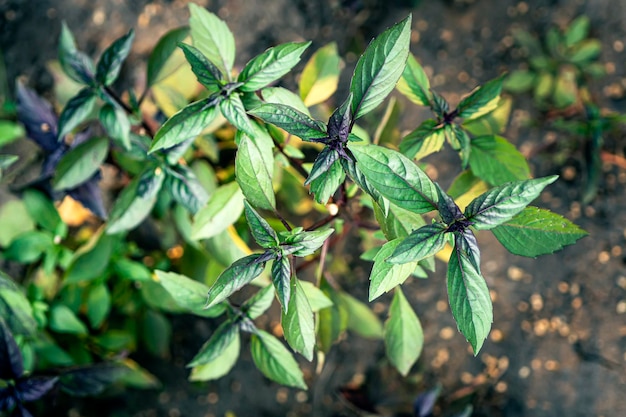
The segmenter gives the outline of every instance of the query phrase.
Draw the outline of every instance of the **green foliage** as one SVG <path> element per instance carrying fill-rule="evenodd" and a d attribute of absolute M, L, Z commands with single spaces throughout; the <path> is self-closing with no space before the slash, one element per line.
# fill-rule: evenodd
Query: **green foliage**
<path fill-rule="evenodd" d="M 284 338 L 292 350 L 310 361 L 333 349 L 334 343 L 348 331 L 384 343 L 390 363 L 406 376 L 424 348 L 424 337 L 420 321 L 400 287 L 410 275 L 424 277 L 435 268 L 434 256 L 451 245 L 447 271 L 447 286 L 452 313 L 459 328 L 477 355 L 488 335 L 493 319 L 489 291 L 480 269 L 480 250 L 473 232 L 490 229 L 509 251 L 528 257 L 551 252 L 573 243 L 586 234 L 569 221 L 546 210 L 527 207 L 556 177 L 532 179 L 525 159 L 501 134 L 507 122 L 511 103 L 501 98 L 502 77 L 476 88 L 452 110 L 444 97 L 433 91 L 423 69 L 409 51 L 411 15 L 374 38 L 358 59 L 346 97 L 336 98 L 337 108 L 323 104 L 337 89 L 341 61 L 335 43 L 313 52 L 302 72 L 297 94 L 281 87 L 267 87 L 298 67 L 311 42 L 277 44 L 252 58 L 237 75 L 235 39 L 223 20 L 192 3 L 189 26 L 166 33 L 148 59 L 146 90 L 125 101 L 112 88 L 132 47 L 132 30 L 107 48 L 96 64 L 78 49 L 68 28 L 63 26 L 58 53 L 62 69 L 82 88 L 66 105 L 48 137 L 32 137 L 46 152 L 60 154 L 44 178 L 55 191 L 66 193 L 104 221 L 98 229 L 83 223 L 81 234 L 72 232 L 49 198 L 41 192 L 27 189 L 19 202 L 0 208 L 15 215 L 17 224 L 0 229 L 3 260 L 29 265 L 27 277 L 17 283 L 0 274 L 0 311 L 13 332 L 26 335 L 49 334 L 45 347 L 29 339 L 39 361 L 49 367 L 104 361 L 141 347 L 158 356 L 167 357 L 172 330 L 168 314 L 190 314 L 209 319 L 215 330 L 189 363 L 191 381 L 213 380 L 227 374 L 237 362 L 242 346 L 249 346 L 255 366 L 270 380 L 304 390 L 309 383 L 286 345 L 256 322 L 278 300 Z M 396 87 L 415 104 L 430 107 L 434 115 L 401 140 L 370 141 L 367 131 L 354 123 L 361 117 L 374 112 Z M 348 286 L 337 243 L 343 241 L 356 229 L 371 248 L 363 257 L 374 261 L 369 278 L 369 302 L 394 291 L 385 325 L 369 306 L 341 287 Z M 447 193 L 414 162 L 442 149 L 446 141 L 459 155 L 464 170 Z M 96 190 L 100 165 L 109 159 L 129 181 L 117 196 L 107 217 Z M 155 382 L 141 368 L 126 380 L 150 387 Z M 81 128 L 98 119 L 107 135 L 98 137 Z M 37 102 L 41 120 L 57 119 L 44 101 Z M 566 36 L 571 45 L 579 44 L 584 26 Z M 154 107 L 169 117 L 156 130 Z M 315 281 L 301 271 L 312 265 L 318 268 Z M 145 240 L 134 229 L 159 231 Z M 28 135 L 43 133 L 24 123 Z M 251 296 L 249 283 L 259 288 Z M 379 131 L 390 127 L 383 119 Z M 400 109 L 391 103 L 389 113 Z"/>
<path fill-rule="evenodd" d="M 597 39 L 589 38 L 589 30 L 590 22 L 588 16 L 580 16 L 571 22 L 563 31 L 553 27 L 548 30 L 542 43 L 526 31 L 518 30 L 513 33 L 516 42 L 526 55 L 528 60 L 529 68 L 512 72 L 507 78 L 504 88 L 513 93 L 521 93 L 532 90 L 536 104 L 543 108 L 553 106 L 559 109 L 571 106 L 580 100 L 580 88 L 586 85 L 587 80 L 604 75 L 604 68 L 597 60 L 601 52 L 601 45 Z"/>

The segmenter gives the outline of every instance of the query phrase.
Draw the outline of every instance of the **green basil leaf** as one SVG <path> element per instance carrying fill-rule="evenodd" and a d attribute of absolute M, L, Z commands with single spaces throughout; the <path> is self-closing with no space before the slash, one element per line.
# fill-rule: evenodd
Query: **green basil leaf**
<path fill-rule="evenodd" d="M 482 86 L 477 88 L 468 96 L 461 101 L 457 107 L 458 117 L 471 120 L 479 117 L 492 111 L 498 106 L 499 96 L 502 90 L 503 76 L 502 76 L 488 82 Z"/>
<path fill-rule="evenodd" d="M 231 182 L 220 187 L 212 194 L 207 204 L 195 215 L 192 227 L 192 239 L 196 240 L 209 238 L 218 234 L 234 223 L 240 216 L 244 208 L 244 199 L 241 190 L 236 182 Z"/>
<path fill-rule="evenodd" d="M 250 136 L 254 136 L 255 130 L 246 112 L 246 110 L 240 97 L 237 93 L 234 93 L 219 102 L 219 107 L 222 114 L 234 127 Z"/>
<path fill-rule="evenodd" d="M 300 280 L 299 284 L 306 296 L 312 310 L 315 313 L 321 310 L 332 306 L 333 304 L 329 297 L 311 282 Z"/>
<path fill-rule="evenodd" d="M 120 278 L 131 281 L 149 281 L 152 279 L 152 275 L 149 269 L 142 263 L 134 261 L 124 258 L 120 258 L 115 260 L 113 264 L 113 268 L 117 276 Z"/>
<path fill-rule="evenodd" d="M 43 228 L 61 237 L 65 237 L 67 230 L 67 225 L 62 220 L 56 208 L 50 199 L 41 192 L 34 189 L 27 189 L 23 192 L 22 199 L 31 218 L 37 222 Z"/>
<path fill-rule="evenodd" d="M 123 231 L 132 229 L 141 223 L 150 213 L 155 204 L 165 176 L 162 170 L 158 167 L 150 167 L 132 181 L 122 192 L 115 203 L 111 211 L 110 218 L 106 229 L 108 234 L 115 234 Z"/>
<path fill-rule="evenodd" d="M 343 182 L 345 178 L 345 174 L 342 168 L 341 162 L 339 160 L 335 160 L 326 170 L 318 169 L 318 174 L 313 181 L 310 182 L 310 193 L 314 194 L 315 200 L 321 204 L 326 204 L 339 187 Z M 311 172 L 314 173 L 315 165 Z M 319 160 L 321 154 L 317 156 Z"/>
<path fill-rule="evenodd" d="M 320 248 L 327 239 L 334 231 L 334 229 L 330 228 L 325 230 L 320 229 L 312 231 L 301 231 L 284 239 L 283 244 L 298 247 L 292 254 L 296 256 L 302 257 L 310 255 Z"/>
<path fill-rule="evenodd" d="M 252 92 L 260 89 L 277 80 L 287 73 L 298 63 L 303 52 L 310 44 L 310 42 L 302 42 L 300 43 L 285 43 L 268 49 L 248 62 L 239 75 L 238 81 L 244 83 L 238 90 L 245 92 Z"/>
<path fill-rule="evenodd" d="M 51 309 L 48 323 L 51 330 L 58 333 L 80 335 L 84 336 L 88 334 L 88 330 L 84 323 L 75 315 L 73 311 L 65 305 L 61 304 L 56 304 Z"/>
<path fill-rule="evenodd" d="M 557 108 L 565 108 L 575 104 L 579 97 L 577 75 L 577 70 L 573 68 L 562 68 L 555 80 L 554 88 L 552 92 L 552 96 L 554 104 Z"/>
<path fill-rule="evenodd" d="M 442 127 L 433 119 L 427 119 L 416 129 L 403 138 L 400 144 L 400 149 L 401 153 L 410 158 L 419 160 L 431 154 L 439 151 L 443 146 L 445 138 Z"/>
<path fill-rule="evenodd" d="M 211 361 L 207 363 L 193 367 L 190 377 L 189 376 L 190 381 L 204 381 L 217 379 L 227 374 L 235 365 L 239 356 L 240 348 L 240 335 L 238 331 L 228 344 L 222 351 L 221 354 L 216 357 Z"/>
<path fill-rule="evenodd" d="M 80 144 L 65 154 L 58 163 L 53 183 L 54 189 L 57 190 L 72 189 L 87 181 L 97 172 L 98 172 L 108 153 L 109 145 L 107 137 L 94 137 Z"/>
<path fill-rule="evenodd" d="M 262 89 L 260 93 L 264 102 L 268 103 L 285 105 L 295 109 L 310 117 L 310 112 L 300 97 L 300 96 L 286 88 L 280 87 L 267 87 Z M 253 110 L 256 106 L 252 107 Z"/>
<path fill-rule="evenodd" d="M 347 329 L 355 333 L 364 338 L 373 339 L 382 339 L 383 333 L 383 327 L 377 315 L 372 311 L 368 305 L 360 301 L 354 297 L 346 293 L 343 292 L 339 294 L 341 302 L 347 312 Z"/>
<path fill-rule="evenodd" d="M 37 323 L 33 315 L 33 309 L 30 302 L 22 292 L 21 288 L 17 286 L 9 276 L 0 270 L 0 317 L 2 317 L 14 334 L 34 335 L 37 330 Z"/>
<path fill-rule="evenodd" d="M 587 39 L 578 44 L 574 49 L 574 50 L 569 57 L 569 61 L 575 64 L 582 64 L 589 65 L 589 61 L 595 60 L 602 52 L 602 46 L 601 42 L 597 39 Z"/>
<path fill-rule="evenodd" d="M 197 48 L 230 80 L 235 57 L 236 50 L 234 37 L 225 22 L 220 19 L 214 14 L 199 6 L 192 3 L 189 4 L 190 16 L 189 23 L 194 46 Z"/>
<path fill-rule="evenodd" d="M 434 255 L 445 247 L 447 227 L 444 223 L 435 223 L 429 225 L 423 226 L 413 232 L 407 237 L 400 242 L 391 255 L 386 261 L 393 264 L 402 264 L 412 262 L 417 262 Z"/>
<path fill-rule="evenodd" d="M 484 279 L 474 265 L 468 253 L 456 245 L 448 263 L 447 283 L 450 307 L 453 315 L 460 331 L 471 344 L 475 355 L 477 355 L 489 333 L 493 319 L 492 303 L 488 289 Z"/>
<path fill-rule="evenodd" d="M 522 180 L 530 178 L 530 170 L 525 158 L 515 147 L 504 138 L 497 136 L 483 136 L 472 140 L 469 163 L 473 173 L 479 177 L 492 185 L 499 185 L 506 182 L 518 180 Z"/>
<path fill-rule="evenodd" d="M 238 260 L 220 274 L 211 288 L 208 293 L 208 299 L 205 308 L 210 308 L 220 303 L 228 298 L 232 294 L 240 289 L 262 273 L 264 269 L 265 263 L 257 261 L 263 254 L 252 254 Z"/>
<path fill-rule="evenodd" d="M 505 91 L 515 94 L 520 94 L 528 91 L 532 89 L 535 84 L 536 79 L 536 75 L 533 71 L 525 70 L 515 70 L 510 73 L 505 79 L 503 83 L 503 87 Z"/>
<path fill-rule="evenodd" d="M 176 50 L 179 43 L 183 41 L 189 35 L 190 27 L 182 27 L 171 30 L 159 39 L 159 40 L 149 56 L 147 66 L 147 78 L 146 83 L 148 88 L 174 72 L 179 66 L 178 64 L 172 65 L 172 60 L 170 59 Z"/>
<path fill-rule="evenodd" d="M 289 386 L 306 390 L 307 387 L 304 381 L 302 373 L 297 363 L 291 354 L 280 341 L 270 334 L 262 330 L 258 330 L 252 337 L 251 342 L 251 351 L 254 362 L 258 369 L 268 378 L 283 385 Z"/>
<path fill-rule="evenodd" d="M 130 30 L 127 34 L 119 38 L 110 45 L 103 53 L 98 62 L 96 70 L 96 79 L 103 85 L 108 86 L 112 84 L 118 77 L 123 63 L 129 54 L 134 36 L 134 31 Z"/>
<path fill-rule="evenodd" d="M 412 273 L 417 268 L 418 262 L 411 262 L 403 264 L 391 264 L 385 260 L 393 253 L 397 246 L 401 243 L 402 239 L 397 239 L 386 243 L 374 257 L 374 265 L 370 274 L 369 300 L 370 302 L 404 282 Z"/>
<path fill-rule="evenodd" d="M 104 234 L 98 235 L 94 235 L 90 241 L 76 252 L 71 262 L 66 271 L 64 279 L 64 284 L 72 284 L 95 280 L 104 274 L 109 264 L 115 245 L 117 241 L 117 237 Z"/>
<path fill-rule="evenodd" d="M 500 243 L 510 252 L 517 255 L 531 257 L 552 253 L 574 243 L 579 239 L 589 234 L 562 216 L 544 209 L 533 207 L 527 207 L 510 220 L 492 229 L 492 231 Z"/>
<path fill-rule="evenodd" d="M 267 210 L 274 210 L 276 205 L 276 200 L 273 188 L 274 162 L 272 148 L 261 142 L 259 135 L 249 136 L 238 132 L 238 148 L 235 160 L 235 173 L 236 179 L 244 195 L 254 206 Z"/>
<path fill-rule="evenodd" d="M 199 365 L 203 365 L 211 362 L 218 358 L 233 342 L 233 340 L 239 336 L 239 327 L 230 321 L 226 321 L 219 326 L 213 333 L 208 341 L 201 347 L 199 351 L 194 357 L 187 367 L 195 367 Z"/>
<path fill-rule="evenodd" d="M 323 175 L 325 176 L 331 169 L 331 166 L 335 164 L 340 157 L 338 151 L 334 150 L 329 146 L 327 146 L 319 153 L 304 184 L 305 186 L 310 184 L 313 181 Z M 335 165 L 338 165 L 340 169 L 340 162 Z"/>
<path fill-rule="evenodd" d="M 424 342 L 424 335 L 420 321 L 399 287 L 397 287 L 389 310 L 389 317 L 384 326 L 384 338 L 387 357 L 403 376 L 407 376 L 412 366 L 417 360 L 421 354 Z"/>
<path fill-rule="evenodd" d="M 176 303 L 176 304 L 190 313 L 206 317 L 216 317 L 220 315 L 225 311 L 224 306 L 217 303 L 210 309 L 205 309 L 205 305 L 210 288 L 206 285 L 200 282 L 179 274 L 157 270 L 155 272 L 159 282 Z"/>
<path fill-rule="evenodd" d="M 368 180 L 364 174 L 353 160 L 348 160 L 343 157 L 340 161 L 342 167 L 344 171 L 356 185 L 371 197 L 379 206 L 385 214 L 389 211 L 389 202 Z"/>
<path fill-rule="evenodd" d="M 358 61 L 351 80 L 350 90 L 353 94 L 352 109 L 353 119 L 357 119 L 378 106 L 391 92 L 400 78 L 404 70 L 409 52 L 411 25 L 411 14 L 408 17 L 385 31 L 372 41 Z"/>
<path fill-rule="evenodd" d="M 0 147 L 7 145 L 25 136 L 25 129 L 21 124 L 6 120 L 0 120 Z M 0 169 L 8 167 L 0 164 Z"/>
<path fill-rule="evenodd" d="M 413 54 L 409 53 L 406 66 L 398 83 L 396 89 L 414 103 L 423 106 L 430 106 L 430 84 L 427 76 L 422 67 Z"/>
<path fill-rule="evenodd" d="M 175 170 L 166 170 L 165 188 L 169 191 L 173 198 L 177 202 L 187 209 L 190 213 L 195 214 L 207 203 L 209 196 L 202 185 L 198 180 L 192 170 L 181 165 Z"/>
<path fill-rule="evenodd" d="M 274 300 L 275 290 L 273 285 L 267 285 L 261 289 L 252 297 L 245 302 L 242 306 L 241 310 L 252 320 L 256 319 L 260 316 L 270 307 Z"/>
<path fill-rule="evenodd" d="M 522 210 L 537 197 L 546 186 L 557 180 L 558 176 L 552 176 L 536 179 L 510 182 L 494 188 L 474 199 L 465 209 L 465 216 L 472 222 L 474 227 L 478 230 L 487 230 L 506 222 Z"/>
<path fill-rule="evenodd" d="M 271 270 L 271 276 L 273 284 L 276 290 L 278 300 L 281 302 L 282 308 L 285 313 L 288 313 L 289 303 L 291 296 L 291 288 L 290 284 L 292 272 L 291 269 L 291 262 L 288 256 L 284 254 L 274 259 Z"/>
<path fill-rule="evenodd" d="M 300 77 L 299 88 L 300 95 L 306 106 L 311 106 L 321 103 L 330 98 L 337 88 L 339 80 L 341 59 L 338 54 L 336 43 L 332 42 L 317 50 L 311 57 L 305 66 Z"/>
<path fill-rule="evenodd" d="M 107 103 L 100 110 L 99 115 L 99 119 L 109 136 L 110 137 L 121 145 L 125 150 L 129 151 L 131 148 L 130 132 L 131 124 L 126 112 L 122 109 Z"/>
<path fill-rule="evenodd" d="M 82 84 L 92 84 L 95 72 L 93 63 L 91 59 L 83 53 L 77 50 L 74 38 L 71 32 L 64 21 L 63 23 L 59 43 L 59 47 L 58 51 L 59 61 L 64 72 L 73 80 Z"/>
<path fill-rule="evenodd" d="M 590 21 L 587 16 L 582 15 L 573 20 L 568 26 L 564 34 L 564 39 L 566 47 L 570 47 L 583 40 L 587 37 L 589 33 Z"/>
<path fill-rule="evenodd" d="M 280 104 L 263 104 L 260 106 L 256 107 L 248 112 L 250 114 L 261 119 L 265 122 L 277 126 L 291 134 L 300 138 L 306 141 L 322 139 L 328 136 L 326 132 L 326 126 L 298 110 L 286 105 Z"/>
<path fill-rule="evenodd" d="M 159 357 L 164 358 L 168 357 L 170 353 L 170 347 L 172 332 L 172 326 L 170 321 L 163 313 L 149 309 L 147 309 L 144 314 L 141 323 L 141 334 L 142 340 L 147 350 L 152 354 Z"/>
<path fill-rule="evenodd" d="M 260 246 L 267 249 L 270 248 L 276 248 L 279 244 L 278 236 L 266 220 L 262 218 L 246 200 L 244 200 L 244 213 L 253 237 Z"/>
<path fill-rule="evenodd" d="M 197 136 L 201 133 L 204 128 L 212 122 L 216 115 L 216 111 L 215 107 L 219 99 L 214 97 L 210 97 L 205 99 L 197 101 L 186 106 L 176 113 L 165 122 L 156 133 L 149 151 L 151 153 L 157 150 L 165 148 L 170 148 Z"/>
<path fill-rule="evenodd" d="M 331 302 L 330 306 L 319 310 L 317 321 L 317 333 L 318 347 L 323 353 L 328 353 L 332 346 L 347 329 L 348 319 L 348 313 L 344 305 L 341 301 L 340 293 L 331 286 L 322 275 L 319 288 L 322 292 Z"/>
<path fill-rule="evenodd" d="M 221 86 L 222 74 L 219 69 L 204 56 L 200 50 L 193 46 L 182 43 L 178 45 L 183 51 L 187 60 L 190 64 L 192 70 L 196 76 L 198 81 L 207 88 L 210 89 Z"/>
<path fill-rule="evenodd" d="M 281 322 L 284 332 L 284 337 L 293 350 L 303 355 L 307 360 L 312 361 L 315 342 L 315 326 L 313 312 L 306 295 L 300 284 L 299 280 L 294 276 L 291 279 L 291 296 L 288 305 L 288 309 L 282 312 L 282 317 Z"/>
<path fill-rule="evenodd" d="M 432 111 L 436 114 L 439 119 L 442 120 L 446 118 L 449 112 L 449 104 L 444 97 L 439 94 L 435 91 L 431 90 L 432 98 L 431 107 Z"/>
<path fill-rule="evenodd" d="M 426 225 L 425 221 L 421 215 L 406 210 L 391 204 L 386 215 L 378 204 L 374 204 L 374 213 L 377 221 L 386 239 L 389 241 L 399 238 L 405 238 L 415 230 Z"/>
<path fill-rule="evenodd" d="M 111 307 L 111 296 L 106 285 L 100 284 L 90 289 L 87 299 L 87 317 L 92 328 L 97 329 L 100 327 L 109 314 Z"/>
<path fill-rule="evenodd" d="M 12 241 L 8 247 L 3 250 L 3 258 L 7 260 L 13 260 L 20 263 L 32 263 L 36 261 L 49 249 L 54 245 L 52 236 L 48 232 L 34 231 L 30 231 L 20 235 Z"/>
<path fill-rule="evenodd" d="M 365 176 L 370 184 L 383 196 L 400 207 L 416 213 L 425 213 L 437 208 L 437 192 L 434 184 L 427 175 L 410 160 L 398 152 L 375 145 L 366 145 L 364 146 L 353 146 L 349 148 L 357 160 L 357 165 L 359 169 Z"/>
<path fill-rule="evenodd" d="M 58 133 L 58 139 L 61 140 L 69 133 L 89 117 L 96 101 L 96 96 L 94 92 L 89 86 L 80 90 L 78 94 L 68 101 L 59 118 Z"/>

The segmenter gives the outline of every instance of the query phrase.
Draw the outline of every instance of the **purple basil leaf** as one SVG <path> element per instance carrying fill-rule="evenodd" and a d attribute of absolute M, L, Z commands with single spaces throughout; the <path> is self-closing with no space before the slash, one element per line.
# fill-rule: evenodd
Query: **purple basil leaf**
<path fill-rule="evenodd" d="M 445 193 L 437 183 L 435 183 L 439 197 L 438 200 L 438 210 L 444 222 L 448 225 L 452 224 L 456 220 L 460 220 L 464 219 L 463 213 L 458 206 L 450 196 Z"/>
<path fill-rule="evenodd" d="M 0 379 L 6 380 L 17 379 L 24 373 L 22 358 L 20 351 L 10 330 L 3 320 L 0 320 Z"/>
<path fill-rule="evenodd" d="M 415 401 L 413 405 L 414 409 L 414 417 L 432 417 L 433 409 L 439 395 L 440 391 L 440 387 L 425 392 L 419 395 Z"/>
<path fill-rule="evenodd" d="M 471 230 L 465 229 L 463 232 L 454 232 L 455 238 L 455 247 L 465 252 L 468 256 L 476 270 L 480 272 L 480 250 L 475 236 Z"/>
<path fill-rule="evenodd" d="M 329 120 L 327 132 L 331 140 L 346 143 L 351 129 L 352 119 L 351 109 L 353 96 L 351 92 L 348 97 L 341 106 L 334 111 Z"/>
<path fill-rule="evenodd" d="M 16 387 L 20 395 L 22 402 L 30 402 L 38 400 L 53 388 L 59 377 L 30 377 L 18 380 Z"/>
<path fill-rule="evenodd" d="M 126 373 L 128 368 L 112 363 L 103 363 L 91 366 L 75 369 L 64 373 L 60 378 L 60 385 L 63 390 L 73 396 L 90 396 L 99 394 L 108 386 Z"/>
<path fill-rule="evenodd" d="M 15 406 L 17 402 L 16 398 L 16 394 L 14 386 L 10 385 L 5 388 L 0 389 L 0 411 L 6 411 L 11 410 Z"/>
<path fill-rule="evenodd" d="M 101 191 L 98 183 L 100 179 L 100 174 L 96 173 L 91 179 L 75 188 L 68 191 L 68 194 L 75 200 L 79 202 L 94 214 L 102 219 L 106 219 L 107 215 L 102 198 Z"/>
<path fill-rule="evenodd" d="M 16 85 L 17 101 L 17 111 L 18 119 L 24 126 L 28 137 L 34 141 L 41 147 L 50 153 L 61 145 L 57 139 L 57 117 L 53 110 L 51 105 L 47 101 L 40 97 L 32 90 L 23 85 L 20 81 Z"/>

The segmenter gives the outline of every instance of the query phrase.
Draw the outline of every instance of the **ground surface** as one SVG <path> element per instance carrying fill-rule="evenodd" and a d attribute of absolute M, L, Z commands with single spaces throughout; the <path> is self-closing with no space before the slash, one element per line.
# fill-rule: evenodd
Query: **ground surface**
<path fill-rule="evenodd" d="M 83 415 L 96 415 L 94 410 L 105 405 L 109 416 L 222 416 L 231 410 L 236 416 L 360 415 L 338 396 L 338 387 L 363 382 L 368 397 L 388 416 L 410 408 L 411 401 L 420 390 L 442 384 L 444 405 L 469 393 L 477 416 L 526 416 L 617 417 L 626 415 L 626 326 L 626 171 L 607 164 L 598 197 L 587 207 L 580 205 L 581 156 L 575 153 L 558 165 L 545 144 L 552 134 L 541 127 L 525 127 L 525 122 L 538 117 L 527 101 L 517 99 L 508 138 L 533 155 L 530 161 L 535 176 L 568 173 L 543 196 L 541 204 L 575 221 L 591 235 L 555 255 L 534 260 L 511 256 L 488 234 L 478 237 L 483 248 L 483 270 L 494 299 L 494 324 L 490 339 L 476 359 L 472 356 L 465 341 L 456 329 L 447 305 L 442 264 L 429 280 L 413 281 L 405 287 L 427 333 L 425 349 L 411 379 L 403 380 L 385 364 L 382 343 L 349 337 L 334 348 L 321 375 L 309 379 L 311 390 L 306 393 L 279 387 L 263 378 L 246 355 L 231 373 L 220 381 L 207 384 L 189 384 L 184 366 L 212 330 L 206 322 L 176 318 L 172 365 L 145 357 L 142 363 L 166 384 L 162 392 L 129 392 L 127 396 L 89 402 Z M 434 77 L 433 87 L 454 102 L 459 94 L 521 63 L 511 50 L 511 28 L 521 27 L 540 33 L 551 23 L 561 24 L 582 13 L 590 16 L 594 35 L 602 41 L 609 75 L 594 86 L 602 105 L 624 111 L 624 40 L 626 32 L 626 0 L 563 1 L 458 1 L 428 0 L 414 8 L 412 51 Z M 137 28 L 137 38 L 125 76 L 131 82 L 140 78 L 143 60 L 161 33 L 185 22 L 188 13 L 182 1 L 0 0 L 0 45 L 11 77 L 24 74 L 41 91 L 51 88 L 51 80 L 45 71 L 45 62 L 54 58 L 61 19 L 66 21 L 78 35 L 82 48 L 93 55 L 131 27 Z M 249 2 L 242 0 L 220 0 L 203 2 L 227 21 L 237 39 L 240 66 L 251 55 L 272 44 L 303 39 L 314 40 L 314 48 L 334 39 L 344 52 L 352 41 L 370 38 L 410 11 L 398 2 L 351 1 L 349 9 L 339 7 L 338 1 L 309 2 L 284 0 Z M 368 264 L 355 264 L 352 277 L 338 277 L 344 287 L 365 299 Z M 441 182 L 446 185 L 457 172 L 456 155 L 446 154 L 430 159 Z M 623 157 L 626 142 L 620 134 L 607 140 L 607 150 Z M 423 114 L 407 107 L 403 122 L 405 128 L 415 128 Z"/>

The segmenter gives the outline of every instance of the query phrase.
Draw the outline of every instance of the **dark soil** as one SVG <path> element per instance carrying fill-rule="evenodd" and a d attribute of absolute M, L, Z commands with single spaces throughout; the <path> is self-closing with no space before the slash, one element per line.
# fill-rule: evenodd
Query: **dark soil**
<path fill-rule="evenodd" d="M 530 260 L 508 254 L 490 234 L 479 235 L 483 256 L 483 271 L 494 299 L 494 321 L 492 335 L 476 358 L 455 326 L 447 304 L 443 263 L 429 279 L 406 283 L 405 291 L 422 320 L 426 338 L 424 352 L 410 377 L 404 380 L 386 363 L 382 342 L 365 340 L 351 334 L 331 351 L 321 374 L 316 375 L 313 365 L 303 363 L 310 388 L 308 393 L 280 387 L 261 376 L 246 353 L 231 373 L 217 382 L 189 384 L 184 366 L 211 333 L 213 323 L 175 316 L 171 362 L 143 356 L 137 359 L 164 383 L 162 391 L 129 391 L 124 394 L 77 404 L 67 415 L 156 416 L 352 416 L 361 414 L 339 394 L 339 387 L 358 387 L 383 415 L 402 415 L 420 391 L 442 384 L 442 409 L 462 398 L 474 404 L 474 416 L 519 416 L 618 417 L 626 415 L 626 217 L 626 170 L 607 162 L 597 198 L 587 207 L 579 203 L 584 175 L 583 155 L 578 150 L 558 159 L 554 155 L 574 139 L 558 133 L 555 146 L 546 145 L 554 137 L 528 99 L 516 99 L 511 125 L 505 136 L 529 154 L 534 175 L 567 174 L 543 195 L 540 204 L 571 219 L 589 232 L 588 237 L 556 254 Z M 626 0 L 552 0 L 520 2 L 516 0 L 427 0 L 413 8 L 413 52 L 432 75 L 432 86 L 454 103 L 465 92 L 507 70 L 515 69 L 523 61 L 512 49 L 511 29 L 519 27 L 541 34 L 552 24 L 562 24 L 583 13 L 591 18 L 593 35 L 604 44 L 602 59 L 610 73 L 592 87 L 601 106 L 623 111 L 626 80 L 623 49 L 626 30 Z M 60 22 L 66 20 L 86 52 L 96 55 L 115 38 L 134 26 L 138 33 L 125 77 L 127 82 L 141 84 L 145 58 L 161 33 L 187 21 L 185 1 L 57 0 L 0 0 L 0 44 L 11 78 L 22 74 L 42 92 L 52 87 L 44 63 L 55 58 Z M 267 1 L 222 0 L 201 2 L 225 19 L 237 37 L 238 65 L 271 44 L 304 39 L 314 40 L 313 49 L 335 39 L 347 61 L 346 78 L 355 59 L 353 51 L 363 47 L 369 39 L 410 11 L 399 1 Z M 368 264 L 353 262 L 350 276 L 336 278 L 345 289 L 366 300 Z M 428 160 L 444 186 L 459 172 L 455 154 L 444 152 Z M 622 131 L 606 138 L 606 151 L 624 157 L 626 142 Z M 425 114 L 404 102 L 403 128 L 414 129 Z M 385 297 L 375 308 L 384 318 Z"/>

